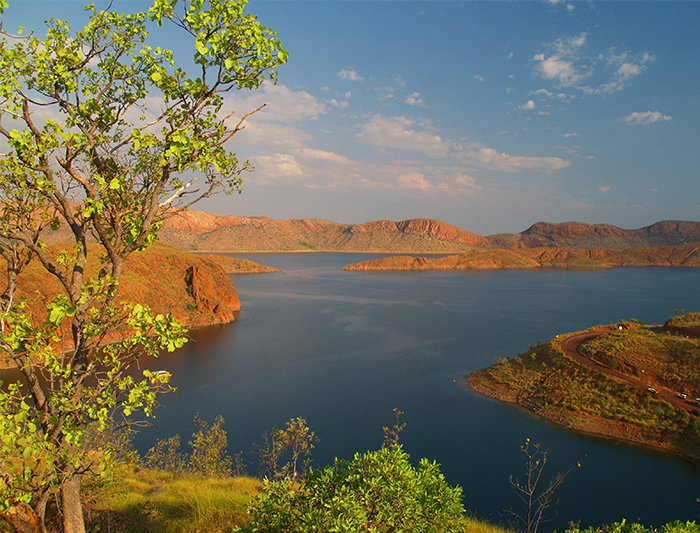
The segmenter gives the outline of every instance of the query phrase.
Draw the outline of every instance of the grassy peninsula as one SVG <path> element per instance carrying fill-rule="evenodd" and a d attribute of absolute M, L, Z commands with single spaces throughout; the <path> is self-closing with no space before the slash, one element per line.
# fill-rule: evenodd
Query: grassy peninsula
<path fill-rule="evenodd" d="M 633 321 L 592 328 L 586 331 L 559 336 L 545 343 L 531 346 L 528 351 L 510 359 L 499 359 L 490 367 L 470 374 L 467 378 L 473 389 L 500 400 L 520 405 L 542 417 L 569 428 L 608 436 L 677 452 L 700 461 L 700 405 L 695 404 L 700 395 L 700 344 L 697 339 L 684 334 L 700 326 L 700 313 L 690 313 L 670 320 L 662 327 L 648 327 Z"/>

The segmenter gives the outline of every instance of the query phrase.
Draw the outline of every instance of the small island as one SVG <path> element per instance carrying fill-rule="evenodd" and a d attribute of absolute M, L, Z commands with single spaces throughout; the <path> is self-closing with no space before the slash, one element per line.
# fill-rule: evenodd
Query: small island
<path fill-rule="evenodd" d="M 352 271 L 479 270 L 522 269 L 552 268 L 577 270 L 622 267 L 661 266 L 686 267 L 700 267 L 700 243 L 691 243 L 671 246 L 631 248 L 620 250 L 607 249 L 545 248 L 499 249 L 476 249 L 444 257 L 427 257 L 397 256 L 378 258 L 346 266 L 343 270 Z"/>
<path fill-rule="evenodd" d="M 467 380 L 473 389 L 496 399 L 522 406 L 541 417 L 568 428 L 615 438 L 676 452 L 695 460 L 700 460 L 700 345 L 696 337 L 700 332 L 700 313 L 690 313 L 671 318 L 662 326 L 650 327 L 633 320 L 558 336 L 548 342 L 531 346 L 529 350 L 513 358 L 496 360 L 494 365 L 467 375 Z"/>

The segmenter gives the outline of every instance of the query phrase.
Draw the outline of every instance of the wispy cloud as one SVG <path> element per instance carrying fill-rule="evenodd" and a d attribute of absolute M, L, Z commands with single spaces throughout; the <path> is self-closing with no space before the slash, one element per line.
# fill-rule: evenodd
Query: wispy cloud
<path fill-rule="evenodd" d="M 449 144 L 437 135 L 412 129 L 413 121 L 404 117 L 384 117 L 377 115 L 369 122 L 362 125 L 360 133 L 355 135 L 354 139 L 360 143 L 378 146 L 386 146 L 403 150 L 412 150 L 435 157 L 446 156 L 449 150 Z"/>
<path fill-rule="evenodd" d="M 536 106 L 533 100 L 529 100 L 529 101 L 522 105 L 518 106 L 520 108 L 518 109 L 529 110 L 533 110 L 537 107 Z"/>
<path fill-rule="evenodd" d="M 627 51 L 618 51 L 612 47 L 606 53 L 595 56 L 587 56 L 583 53 L 588 41 L 588 34 L 584 32 L 578 35 L 559 39 L 544 46 L 544 51 L 533 56 L 533 71 L 543 79 L 551 80 L 559 87 L 576 88 L 587 94 L 604 95 L 624 89 L 629 82 L 647 70 L 650 63 L 656 58 L 648 52 L 634 53 Z M 592 85 L 583 82 L 595 76 L 597 81 Z"/>
<path fill-rule="evenodd" d="M 566 167 L 570 165 L 571 161 L 555 157 L 512 156 L 486 147 L 476 150 L 468 150 L 460 154 L 460 158 L 469 163 L 475 166 L 487 169 L 500 171 L 511 172 L 530 171 L 546 173 L 547 174 Z"/>
<path fill-rule="evenodd" d="M 408 105 L 425 107 L 424 102 L 424 100 L 420 98 L 420 93 L 418 92 L 414 92 L 409 95 L 406 99 L 404 103 Z"/>
<path fill-rule="evenodd" d="M 632 125 L 646 126 L 658 122 L 669 121 L 673 120 L 671 116 L 665 115 L 657 111 L 653 112 L 648 111 L 644 112 L 635 112 L 624 118 L 624 120 L 627 124 Z"/>
<path fill-rule="evenodd" d="M 578 84 L 581 80 L 590 75 L 590 73 L 585 71 L 581 72 L 581 67 L 576 67 L 575 62 L 578 58 L 577 54 L 580 48 L 586 44 L 587 37 L 587 33 L 584 32 L 579 35 L 567 38 L 559 39 L 547 46 L 547 52 L 538 54 L 532 58 L 536 62 L 535 69 L 542 78 L 552 80 L 556 82 L 561 86 L 568 87 Z"/>
<path fill-rule="evenodd" d="M 269 104 L 253 117 L 255 121 L 286 122 L 314 119 L 319 115 L 327 113 L 327 107 L 315 97 L 306 91 L 294 91 L 282 84 L 274 85 L 268 82 L 264 82 L 260 90 L 244 95 L 244 93 L 232 93 L 226 96 L 222 110 L 225 115 L 235 110 L 237 116 L 242 115 L 264 104 Z"/>
<path fill-rule="evenodd" d="M 357 73 L 354 69 L 343 69 L 338 73 L 339 79 L 359 82 L 364 81 L 364 78 Z"/>
<path fill-rule="evenodd" d="M 429 189 L 433 186 L 426 180 L 424 174 L 417 172 L 399 175 L 398 180 L 399 184 L 404 187 L 409 188 L 419 189 L 424 191 Z"/>

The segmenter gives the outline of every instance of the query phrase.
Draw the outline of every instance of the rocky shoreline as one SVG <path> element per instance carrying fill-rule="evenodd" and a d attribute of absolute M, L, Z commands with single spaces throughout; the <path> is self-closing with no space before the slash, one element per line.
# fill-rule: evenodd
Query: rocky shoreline
<path fill-rule="evenodd" d="M 242 307 L 229 273 L 257 273 L 278 271 L 250 261 L 223 256 L 197 256 L 160 243 L 155 243 L 146 250 L 134 253 L 126 262 L 120 285 L 120 299 L 140 303 L 149 306 L 154 314 L 170 314 L 188 328 L 202 327 L 232 322 Z M 19 280 L 18 299 L 25 298 L 31 301 L 30 306 L 36 317 L 45 316 L 47 305 L 53 297 L 62 291 L 57 281 L 36 264 L 31 264 Z M 0 369 L 12 368 L 13 364 L 0 355 Z M 97 269 L 95 265 L 88 265 L 88 271 Z"/>

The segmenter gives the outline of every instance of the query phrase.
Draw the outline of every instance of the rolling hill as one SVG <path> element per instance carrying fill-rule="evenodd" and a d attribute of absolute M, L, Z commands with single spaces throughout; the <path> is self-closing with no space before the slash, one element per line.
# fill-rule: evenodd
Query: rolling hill
<path fill-rule="evenodd" d="M 686 221 L 663 221 L 638 229 L 625 229 L 610 225 L 574 222 L 554 223 L 538 222 L 521 233 L 480 236 L 457 227 L 437 220 L 421 218 L 395 222 L 383 220 L 358 224 L 343 224 L 317 219 L 278 220 L 265 217 L 247 217 L 227 216 L 189 210 L 167 220 L 160 232 L 161 240 L 182 250 L 204 252 L 266 252 L 288 251 L 422 253 L 457 253 L 470 250 L 495 248 L 513 250 L 536 248 L 567 248 L 609 250 L 620 250 L 637 247 L 658 247 L 700 242 L 700 222 Z"/>

